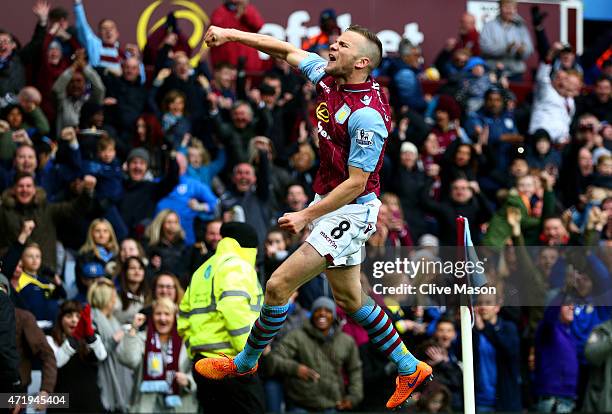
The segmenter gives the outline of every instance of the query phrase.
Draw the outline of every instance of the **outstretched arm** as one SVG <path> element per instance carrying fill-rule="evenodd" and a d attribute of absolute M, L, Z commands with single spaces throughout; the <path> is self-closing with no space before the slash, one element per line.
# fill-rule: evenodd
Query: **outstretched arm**
<path fill-rule="evenodd" d="M 287 61 L 292 66 L 297 67 L 301 61 L 308 57 L 308 52 L 302 50 L 289 43 L 277 39 L 271 36 L 241 31 L 234 29 L 227 29 L 214 26 L 210 26 L 205 36 L 205 41 L 208 47 L 214 47 L 219 46 L 227 42 L 238 42 L 248 46 L 252 47 L 273 57 Z"/>

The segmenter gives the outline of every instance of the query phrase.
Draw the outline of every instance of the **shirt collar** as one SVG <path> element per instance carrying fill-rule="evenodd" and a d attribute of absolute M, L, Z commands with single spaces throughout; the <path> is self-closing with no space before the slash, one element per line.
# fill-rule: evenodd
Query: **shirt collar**
<path fill-rule="evenodd" d="M 339 85 L 339 87 L 340 91 L 347 92 L 367 92 L 371 90 L 371 85 L 370 78 L 369 78 L 363 83 L 349 84 L 345 84 Z"/>

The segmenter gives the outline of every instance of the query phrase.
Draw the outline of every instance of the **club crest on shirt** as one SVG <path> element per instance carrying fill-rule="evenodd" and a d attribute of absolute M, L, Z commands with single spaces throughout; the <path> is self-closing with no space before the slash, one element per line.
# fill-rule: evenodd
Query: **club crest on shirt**
<path fill-rule="evenodd" d="M 316 117 L 321 121 L 325 122 L 329 122 L 329 113 L 326 102 L 321 102 L 317 107 L 315 113 L 316 111 Z"/>
<path fill-rule="evenodd" d="M 349 106 L 345 103 L 335 114 L 335 119 L 338 124 L 343 124 L 351 113 L 351 110 Z"/>
<path fill-rule="evenodd" d="M 181 195 L 186 194 L 188 190 L 188 186 L 185 184 L 179 184 L 181 185 L 177 186 L 177 193 Z"/>
<path fill-rule="evenodd" d="M 355 141 L 359 146 L 364 147 L 368 147 L 373 145 L 374 141 L 374 132 L 372 131 L 368 131 L 364 129 L 358 129 L 357 132 L 356 140 Z"/>

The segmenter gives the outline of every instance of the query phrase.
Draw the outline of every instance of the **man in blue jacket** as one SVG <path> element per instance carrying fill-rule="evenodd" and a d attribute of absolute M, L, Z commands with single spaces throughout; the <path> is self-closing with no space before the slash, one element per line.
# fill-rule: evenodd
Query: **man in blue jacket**
<path fill-rule="evenodd" d="M 183 154 L 177 152 L 176 157 L 176 161 L 179 167 L 179 183 L 169 194 L 158 203 L 156 213 L 164 209 L 170 209 L 177 213 L 186 235 L 185 241 L 187 245 L 192 245 L 195 243 L 194 220 L 199 214 L 204 213 L 208 215 L 207 219 L 212 220 L 216 215 L 216 211 L 218 199 L 208 186 L 187 175 L 187 160 Z"/>
<path fill-rule="evenodd" d="M 516 325 L 512 322 L 506 321 L 499 316 L 500 306 L 496 304 L 496 296 L 486 295 L 481 295 L 474 310 L 475 318 L 475 326 L 473 342 L 475 359 L 476 393 L 477 412 L 485 412 L 502 411 L 513 412 L 522 410 L 520 381 L 520 341 Z"/>
<path fill-rule="evenodd" d="M 383 62 L 381 71 L 391 78 L 391 102 L 394 107 L 405 106 L 416 112 L 423 113 L 427 105 L 418 77 L 422 56 L 420 47 L 412 44 L 404 38 L 400 43 L 399 50 L 400 57 Z"/>
<path fill-rule="evenodd" d="M 571 412 L 575 405 L 579 368 L 577 342 L 571 330 L 571 324 L 574 319 L 574 305 L 565 305 L 563 306 L 552 306 L 545 309 L 544 317 L 537 330 L 535 340 L 536 363 L 535 378 L 535 391 L 538 398 L 537 412 Z"/>

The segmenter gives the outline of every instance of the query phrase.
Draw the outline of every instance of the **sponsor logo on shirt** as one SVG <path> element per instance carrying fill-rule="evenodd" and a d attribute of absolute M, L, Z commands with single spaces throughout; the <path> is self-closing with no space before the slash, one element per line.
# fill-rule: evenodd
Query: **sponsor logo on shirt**
<path fill-rule="evenodd" d="M 318 76 L 324 73 L 327 65 L 327 63 L 322 63 L 314 68 L 313 72 Z"/>
<path fill-rule="evenodd" d="M 349 106 L 345 103 L 336 113 L 335 115 L 335 119 L 338 124 L 343 124 L 351 113 L 351 110 Z"/>
<path fill-rule="evenodd" d="M 330 92 L 330 88 L 322 81 L 320 81 L 319 84 L 324 90 L 325 92 L 329 94 Z"/>
<path fill-rule="evenodd" d="M 374 132 L 372 131 L 368 131 L 364 129 L 358 129 L 357 133 L 356 140 L 355 140 L 358 145 L 362 147 L 368 147 L 373 145 L 374 141 Z"/>
<path fill-rule="evenodd" d="M 321 230 L 320 234 L 330 245 L 332 247 L 335 249 L 337 249 L 337 245 L 333 239 L 325 233 L 322 231 Z"/>
<path fill-rule="evenodd" d="M 316 117 L 321 121 L 325 122 L 329 122 L 329 113 L 326 102 L 322 102 L 317 106 L 316 111 Z"/>

